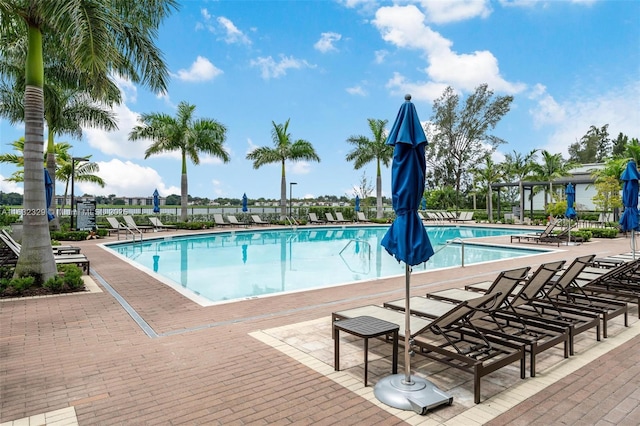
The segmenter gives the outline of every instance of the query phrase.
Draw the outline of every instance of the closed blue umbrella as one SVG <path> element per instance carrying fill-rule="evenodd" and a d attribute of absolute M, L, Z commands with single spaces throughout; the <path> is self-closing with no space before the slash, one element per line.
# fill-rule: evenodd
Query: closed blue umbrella
<path fill-rule="evenodd" d="M 426 199 L 423 197 L 422 196 L 420 207 L 421 210 L 426 210 Z"/>
<path fill-rule="evenodd" d="M 153 212 L 155 213 L 159 213 L 160 211 L 160 206 L 159 193 L 156 188 L 153 193 Z"/>
<path fill-rule="evenodd" d="M 567 207 L 565 212 L 565 216 L 569 221 L 568 241 L 567 246 L 571 240 L 571 219 L 574 219 L 578 216 L 574 208 L 575 198 L 575 190 L 573 184 L 569 183 L 566 188 L 565 192 L 567 201 Z"/>
<path fill-rule="evenodd" d="M 386 143 L 394 147 L 392 170 L 392 202 L 396 218 L 382 240 L 381 245 L 400 262 L 405 262 L 405 283 L 406 287 L 405 308 L 405 375 L 393 375 L 378 382 L 373 392 L 379 400 L 397 408 L 408 410 L 416 410 L 416 401 L 433 400 L 433 405 L 449 403 L 449 397 L 442 398 L 442 392 L 434 390 L 433 384 L 421 378 L 411 377 L 410 362 L 411 345 L 410 314 L 410 282 L 411 266 L 426 262 L 434 253 L 430 240 L 418 214 L 418 210 L 424 190 L 426 162 L 425 157 L 426 137 L 410 95 L 405 95 L 405 103 L 401 106 Z M 398 394 L 407 399 L 398 398 Z"/>
<path fill-rule="evenodd" d="M 622 201 L 625 208 L 619 223 L 622 231 L 631 231 L 632 247 L 633 256 L 635 260 L 635 231 L 640 229 L 638 214 L 638 199 L 640 174 L 634 161 L 629 161 L 626 168 L 621 175 L 621 179 L 623 182 Z"/>
<path fill-rule="evenodd" d="M 48 221 L 54 220 L 55 216 L 51 212 L 49 208 L 51 204 L 53 196 L 54 191 L 53 182 L 47 169 L 45 167 L 44 172 L 45 192 L 46 204 L 46 208 Z"/>
<path fill-rule="evenodd" d="M 360 211 L 360 198 L 357 194 L 355 200 L 355 211 L 358 212 Z"/>
<path fill-rule="evenodd" d="M 243 212 L 247 212 L 248 210 L 247 203 L 248 205 L 248 200 L 246 194 L 247 193 L 244 193 L 242 199 L 242 210 Z"/>

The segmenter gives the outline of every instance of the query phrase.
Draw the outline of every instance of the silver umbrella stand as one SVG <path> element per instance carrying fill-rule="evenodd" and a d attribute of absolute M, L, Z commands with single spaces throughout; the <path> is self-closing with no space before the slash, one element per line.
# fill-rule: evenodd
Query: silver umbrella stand
<path fill-rule="evenodd" d="M 442 404 L 452 405 L 453 398 L 440 390 L 432 383 L 425 379 L 411 375 L 410 358 L 412 353 L 411 344 L 410 319 L 410 266 L 406 264 L 406 289 L 405 312 L 405 340 L 404 344 L 405 356 L 405 374 L 395 374 L 384 378 L 377 382 L 374 388 L 374 394 L 378 400 L 392 407 L 409 411 L 413 411 L 424 416 L 428 411 Z"/>

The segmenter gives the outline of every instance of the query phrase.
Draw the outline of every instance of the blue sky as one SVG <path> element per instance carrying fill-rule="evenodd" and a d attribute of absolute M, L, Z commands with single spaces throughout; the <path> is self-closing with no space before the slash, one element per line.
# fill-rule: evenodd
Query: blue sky
<path fill-rule="evenodd" d="M 172 76 L 167 93 L 160 97 L 124 80 L 117 80 L 126 101 L 115 109 L 120 130 L 109 133 L 87 128 L 82 141 L 63 136 L 57 140 L 71 142 L 74 156 L 91 155 L 107 184 L 106 188 L 77 183 L 75 194 L 149 196 L 157 188 L 161 195 L 179 194 L 181 169 L 178 153 L 144 159 L 145 141 L 128 142 L 128 135 L 140 113 L 159 112 L 175 115 L 176 105 L 182 101 L 196 105 L 196 116 L 216 119 L 228 128 L 226 146 L 232 160 L 227 164 L 202 156 L 200 165 L 188 164 L 189 194 L 204 197 L 280 198 L 280 165 L 266 165 L 256 171 L 245 155 L 257 146 L 271 146 L 272 122 L 283 123 L 290 118 L 289 130 L 293 138 L 311 141 L 322 161 L 287 163 L 287 182 L 297 182 L 293 196 L 352 195 L 363 174 L 375 184 L 375 163 L 357 171 L 344 159 L 350 147 L 345 141 L 352 135 L 370 136 L 367 118 L 388 119 L 390 129 L 406 92 L 411 94 L 422 122 L 430 120 L 433 102 L 450 85 L 464 97 L 484 82 L 498 95 L 514 95 L 511 110 L 493 132 L 507 141 L 494 156 L 499 162 L 505 152 L 527 152 L 535 148 L 567 154 L 567 147 L 584 135 L 592 124 L 598 127 L 608 124 L 612 139 L 620 133 L 640 138 L 640 2 L 632 0 L 514 0 L 408 1 L 388 2 L 367 0 L 265 1 L 183 1 L 180 9 L 161 28 L 158 41 Z M 24 127 L 0 122 L 0 151 L 7 152 L 12 141 L 24 135 Z M 15 170 L 2 163 L 0 171 L 0 190 L 22 192 L 22 187 L 3 180 Z M 383 168 L 383 193 L 390 195 L 390 170 Z M 56 193 L 64 193 L 60 184 Z"/>

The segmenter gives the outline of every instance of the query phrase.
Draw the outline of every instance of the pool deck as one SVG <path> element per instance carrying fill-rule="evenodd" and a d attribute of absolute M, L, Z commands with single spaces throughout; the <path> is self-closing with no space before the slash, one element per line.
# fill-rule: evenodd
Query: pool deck
<path fill-rule="evenodd" d="M 179 424 L 262 425 L 266 424 L 363 425 L 385 424 L 465 425 L 598 424 L 637 425 L 640 417 L 640 327 L 637 306 L 629 304 L 629 328 L 615 322 L 601 343 L 588 336 L 580 338 L 576 355 L 564 360 L 542 359 L 538 376 L 521 380 L 505 374 L 483 386 L 483 401 L 477 405 L 465 401 L 471 393 L 468 384 L 450 384 L 455 397 L 452 407 L 440 407 L 424 416 L 388 408 L 372 398 L 372 386 L 362 388 L 362 348 L 357 341 L 343 341 L 343 347 L 353 346 L 354 358 L 345 360 L 345 371 L 334 372 L 330 360 L 330 313 L 367 304 L 377 304 L 404 297 L 404 276 L 335 287 L 202 307 L 96 245 L 116 238 L 111 238 L 77 242 L 91 261 L 93 290 L 82 294 L 0 301 L 0 425 L 128 425 Z M 413 295 L 494 278 L 500 271 L 525 265 L 535 267 L 545 262 L 593 253 L 601 257 L 630 251 L 628 237 L 569 246 L 542 245 L 555 251 L 536 256 L 412 274 Z M 370 357 L 369 378 L 371 384 L 388 374 L 383 357 Z M 492 242 L 510 245 L 508 236 L 486 239 Z M 468 373 L 453 371 L 443 376 L 468 378 Z M 501 390 L 499 381 L 510 383 Z M 177 235 L 169 230 L 161 235 Z"/>

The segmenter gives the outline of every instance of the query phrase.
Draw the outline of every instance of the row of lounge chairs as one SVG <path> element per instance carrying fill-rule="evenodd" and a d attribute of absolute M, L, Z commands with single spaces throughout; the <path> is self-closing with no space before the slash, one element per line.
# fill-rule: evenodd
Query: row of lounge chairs
<path fill-rule="evenodd" d="M 450 212 L 424 212 L 426 213 L 417 212 L 421 220 L 426 223 L 434 223 L 457 222 L 464 222 L 473 220 L 474 212 L 468 212 L 464 211 L 457 214 Z"/>
<path fill-rule="evenodd" d="M 559 225 L 559 221 L 554 219 L 547 224 L 546 228 L 539 232 L 532 232 L 528 233 L 511 235 L 510 239 L 512 243 L 515 241 L 520 243 L 523 242 L 544 243 L 560 245 L 560 244 L 568 242 L 569 238 L 575 242 L 581 242 L 582 240 L 580 237 L 572 236 L 571 231 L 576 226 L 570 225 L 558 232 L 554 232 Z"/>
<path fill-rule="evenodd" d="M 335 212 L 335 219 L 331 212 L 325 212 L 325 216 L 326 220 L 319 219 L 316 213 L 310 212 L 309 215 L 309 222 L 313 224 L 338 223 L 350 223 L 351 221 L 344 219 L 342 212 Z M 368 221 L 362 212 L 356 212 L 362 215 L 364 221 Z"/>
<path fill-rule="evenodd" d="M 80 253 L 80 248 L 73 246 L 53 246 L 53 253 L 56 264 L 74 264 L 81 268 L 85 274 L 89 274 L 90 268 L 90 261 L 85 255 Z M 20 255 L 21 249 L 21 245 L 13 239 L 9 233 L 4 230 L 0 231 L 0 265 L 15 265 Z"/>
<path fill-rule="evenodd" d="M 623 299 L 633 293 L 636 301 L 640 300 L 640 265 L 638 260 L 614 259 L 609 258 L 597 260 L 593 254 L 576 258 L 567 266 L 565 261 L 550 262 L 539 266 L 533 273 L 526 267 L 501 272 L 494 280 L 469 285 L 464 288 L 439 291 L 410 298 L 410 326 L 413 349 L 417 354 L 473 374 L 474 378 L 474 402 L 479 403 L 481 399 L 481 377 L 513 363 L 519 363 L 521 379 L 526 375 L 526 358 L 529 363 L 529 376 L 536 377 L 536 357 L 542 352 L 560 347 L 565 358 L 575 355 L 575 336 L 588 331 L 594 332 L 597 341 L 607 337 L 607 325 L 612 318 L 624 316 L 624 325 L 628 326 L 628 305 Z M 399 336 L 405 337 L 405 298 L 385 303 L 381 306 L 371 305 L 333 312 L 332 321 L 364 316 L 379 318 L 399 325 Z M 595 266 L 614 265 L 609 270 Z"/>

